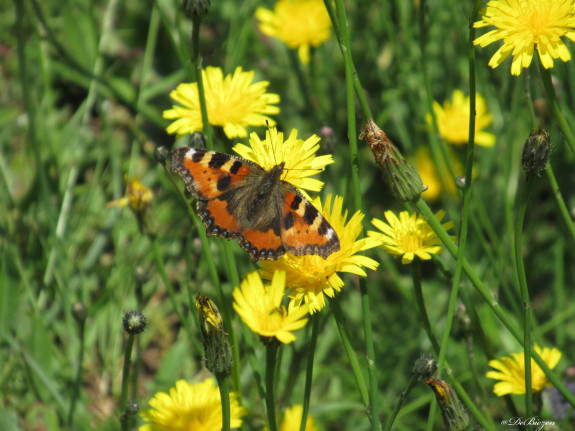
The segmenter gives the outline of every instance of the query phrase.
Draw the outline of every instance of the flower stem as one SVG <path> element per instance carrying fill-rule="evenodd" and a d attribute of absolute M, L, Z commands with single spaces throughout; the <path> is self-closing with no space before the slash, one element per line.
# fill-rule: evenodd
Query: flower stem
<path fill-rule="evenodd" d="M 274 386 L 275 368 L 279 344 L 276 339 L 270 339 L 266 344 L 266 374 L 265 378 L 266 382 L 266 407 L 269 431 L 277 431 L 277 427 L 275 411 L 275 390 Z"/>
<path fill-rule="evenodd" d="M 543 66 L 539 60 L 539 68 L 540 72 L 546 92 L 548 102 L 550 105 L 554 115 L 565 138 L 571 150 L 575 153 L 575 138 L 568 124 L 559 104 L 551 79 L 550 71 Z"/>
<path fill-rule="evenodd" d="M 329 298 L 330 306 L 334 316 L 344 349 L 348 357 L 362 400 L 366 409 L 369 407 L 369 397 L 367 389 L 360 366 L 355 353 L 352 347 L 347 331 L 344 317 L 337 296 L 333 298 Z"/>
<path fill-rule="evenodd" d="M 230 401 L 229 390 L 230 392 L 229 383 L 229 373 L 215 373 L 216 378 L 218 385 L 220 394 L 222 414 L 222 431 L 230 431 Z"/>
<path fill-rule="evenodd" d="M 561 214 L 562 218 L 565 223 L 570 234 L 572 240 L 575 240 L 575 225 L 563 198 L 562 194 L 556 179 L 551 163 L 548 163 L 545 171 L 550 184 L 552 190 L 552 194 L 555 200 Z"/>
<path fill-rule="evenodd" d="M 192 19 L 193 26 L 192 29 L 192 57 L 191 59 L 196 77 L 203 127 L 203 132 L 205 139 L 207 148 L 213 150 L 214 146 L 212 138 L 212 132 L 210 126 L 207 110 L 203 81 L 201 59 L 199 47 L 199 34 L 201 21 L 201 17 L 195 15 Z"/>
<path fill-rule="evenodd" d="M 299 431 L 305 431 L 307 420 L 312 383 L 314 355 L 319 331 L 319 313 L 312 314 L 310 318 L 312 325 L 311 335 L 307 351 L 307 363 L 303 405 L 301 422 Z"/>
<path fill-rule="evenodd" d="M 124 353 L 124 361 L 122 377 L 121 405 L 121 412 L 124 413 L 127 407 L 128 403 L 129 378 L 130 372 L 131 358 L 132 350 L 135 338 L 135 334 L 129 334 L 128 339 L 127 337 Z M 129 428 L 130 416 L 126 414 L 122 414 L 121 417 L 121 423 L 122 431 L 127 431 Z"/>
<path fill-rule="evenodd" d="M 416 301 L 419 311 L 420 322 L 426 332 L 435 352 L 439 352 L 440 347 L 432 331 L 428 315 L 426 309 L 422 290 L 421 275 L 421 262 L 416 258 L 410 265 Z"/>
<path fill-rule="evenodd" d="M 417 375 L 413 374 L 412 375 L 405 390 L 402 393 L 400 399 L 396 405 L 392 413 L 387 420 L 385 426 L 384 431 L 390 431 L 396 418 L 404 403 L 411 390 L 415 387 L 419 380 Z"/>
<path fill-rule="evenodd" d="M 352 182 L 355 211 L 362 210 L 362 195 L 359 180 L 359 163 L 357 147 L 357 133 L 355 119 L 356 115 L 355 108 L 354 78 L 355 72 L 352 58 L 350 38 L 343 0 L 335 0 L 337 19 L 341 36 L 340 40 L 343 47 L 343 53 L 345 66 L 348 133 Z M 364 277 L 359 279 L 362 302 L 362 314 L 366 348 L 367 364 L 370 388 L 369 393 L 369 414 L 373 431 L 380 430 L 378 393 L 377 384 L 375 351 L 373 341 L 371 322 L 370 301 Z"/>
<path fill-rule="evenodd" d="M 533 417 L 533 398 L 532 383 L 531 360 L 532 355 L 531 344 L 531 308 L 522 252 L 523 238 L 523 229 L 524 219 L 530 193 L 534 178 L 528 175 L 524 194 L 523 192 L 520 196 L 516 217 L 514 233 L 514 259 L 519 282 L 523 306 L 523 330 L 525 378 L 525 395 L 526 417 Z"/>
<path fill-rule="evenodd" d="M 82 378 L 82 369 L 84 357 L 85 342 L 85 319 L 78 322 L 79 326 L 78 330 L 79 332 L 79 342 L 78 363 L 78 367 L 76 371 L 76 376 L 74 381 L 73 390 L 72 396 L 70 400 L 70 405 L 68 417 L 68 429 L 74 429 L 73 422 L 74 416 L 74 412 L 76 403 L 80 396 L 80 389 Z"/>
<path fill-rule="evenodd" d="M 360 106 L 366 118 L 374 118 L 369 107 L 363 88 L 356 72 L 355 67 L 352 62 L 353 72 L 353 80 L 355 92 Z M 343 55 L 345 56 L 346 47 L 344 45 L 339 23 L 338 19 L 334 10 L 332 0 L 323 0 L 328 13 L 341 50 Z"/>

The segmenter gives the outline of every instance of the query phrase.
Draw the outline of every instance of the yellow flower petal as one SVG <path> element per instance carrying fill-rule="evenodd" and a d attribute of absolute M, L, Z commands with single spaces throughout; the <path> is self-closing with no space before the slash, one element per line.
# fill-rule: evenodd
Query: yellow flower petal
<path fill-rule="evenodd" d="M 149 403 L 152 408 L 145 410 L 140 413 L 143 419 L 151 423 L 139 427 L 139 431 L 188 431 L 192 429 L 196 431 L 207 431 L 220 430 L 222 426 L 222 418 L 220 394 L 217 386 L 210 378 L 200 383 L 190 384 L 184 380 L 180 380 L 169 390 L 169 394 L 160 392 L 155 394 Z M 241 417 L 247 413 L 246 409 L 240 406 L 235 393 L 230 393 L 230 405 L 231 427 L 236 428 L 241 427 L 242 423 Z"/>
<path fill-rule="evenodd" d="M 564 61 L 569 61 L 571 56 L 561 37 L 565 36 L 573 40 L 575 24 L 575 3 L 571 0 L 493 0 L 488 3 L 486 8 L 482 13 L 482 20 L 474 23 L 474 27 L 480 28 L 492 25 L 497 28 L 476 39 L 473 43 L 483 47 L 502 39 L 503 45 L 490 60 L 489 65 L 494 68 L 501 64 L 504 59 L 512 53 L 513 59 L 511 70 L 512 75 L 519 75 L 523 68 L 527 68 L 531 64 L 534 50 L 537 50 L 542 63 L 545 68 L 553 67 L 553 60 L 558 58 Z"/>
<path fill-rule="evenodd" d="M 310 47 L 316 47 L 330 38 L 331 22 L 324 4 L 322 0 L 280 0 L 275 3 L 273 12 L 263 8 L 257 8 L 256 14 L 261 32 L 269 36 L 277 38 L 293 49 L 298 49 L 298 54 L 302 63 L 309 63 Z"/>
<path fill-rule="evenodd" d="M 222 126 L 226 135 L 230 138 L 247 136 L 246 126 L 255 126 L 276 125 L 269 115 L 279 114 L 279 109 L 275 104 L 280 103 L 279 95 L 265 92 L 270 82 L 264 81 L 253 83 L 255 72 L 245 72 L 238 66 L 233 74 L 225 76 L 220 68 L 208 67 L 202 71 L 208 118 L 211 125 Z M 163 112 L 163 118 L 176 120 L 167 129 L 167 133 L 182 135 L 203 130 L 197 83 L 183 83 L 170 93 L 171 98 L 183 106 L 176 106 Z"/>
<path fill-rule="evenodd" d="M 494 393 L 499 396 L 503 396 L 509 394 L 525 394 L 525 361 L 524 352 L 519 353 L 514 353 L 509 357 L 503 357 L 499 359 L 490 361 L 488 365 L 498 371 L 487 371 L 486 377 L 501 381 L 494 385 Z M 549 383 L 547 378 L 537 363 L 531 358 L 532 389 L 534 393 L 540 392 Z M 561 357 L 561 353 L 557 348 L 550 349 L 548 348 L 540 349 L 536 343 L 534 349 L 541 357 L 550 369 L 554 369 Z"/>

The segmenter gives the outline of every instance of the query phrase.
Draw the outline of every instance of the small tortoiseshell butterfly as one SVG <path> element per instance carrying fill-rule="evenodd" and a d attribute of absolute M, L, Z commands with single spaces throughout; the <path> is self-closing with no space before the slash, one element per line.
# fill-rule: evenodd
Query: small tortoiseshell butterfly
<path fill-rule="evenodd" d="M 208 236 L 214 235 L 230 239 L 235 237 L 241 246 L 249 253 L 254 261 L 261 259 L 276 260 L 288 252 L 298 256 L 307 254 L 318 255 L 325 259 L 334 252 L 340 249 L 339 239 L 335 231 L 316 208 L 302 194 L 295 186 L 280 179 L 286 162 L 266 170 L 254 162 L 237 157 L 209 150 L 189 147 L 182 147 L 172 151 L 172 170 L 182 177 L 189 192 L 197 198 L 197 212 L 206 226 Z"/>

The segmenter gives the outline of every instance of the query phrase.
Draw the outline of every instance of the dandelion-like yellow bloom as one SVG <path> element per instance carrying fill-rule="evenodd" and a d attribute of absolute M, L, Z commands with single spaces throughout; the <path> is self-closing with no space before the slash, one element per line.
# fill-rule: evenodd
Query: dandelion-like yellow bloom
<path fill-rule="evenodd" d="M 270 82 L 264 81 L 253 83 L 254 71 L 244 72 L 241 67 L 237 67 L 234 73 L 224 77 L 221 68 L 208 67 L 202 71 L 202 75 L 206 101 L 208 119 L 211 125 L 222 126 L 227 138 L 243 137 L 247 136 L 246 126 L 266 126 L 266 121 L 271 125 L 275 125 L 274 121 L 267 116 L 279 113 L 279 107 L 273 105 L 280 102 L 279 95 L 265 92 Z M 170 93 L 171 98 L 181 104 L 163 112 L 163 118 L 176 120 L 167 129 L 168 133 L 180 136 L 198 131 L 203 131 L 203 127 L 197 83 L 183 83 Z"/>
<path fill-rule="evenodd" d="M 559 58 L 564 61 L 569 61 L 571 57 L 569 50 L 560 37 L 564 36 L 575 42 L 575 2 L 571 0 L 491 0 L 482 12 L 482 20 L 474 23 L 474 27 L 478 28 L 492 26 L 497 28 L 476 39 L 473 44 L 484 47 L 496 41 L 503 40 L 503 46 L 493 55 L 488 64 L 493 68 L 498 66 L 512 53 L 513 59 L 511 70 L 512 75 L 519 75 L 523 68 L 528 68 L 532 61 L 534 49 L 538 52 L 542 65 L 548 69 L 553 67 L 553 59 Z"/>
<path fill-rule="evenodd" d="M 259 7 L 256 11 L 256 17 L 260 21 L 259 26 L 262 33 L 279 39 L 293 49 L 297 48 L 300 59 L 304 64 L 309 63 L 310 53 L 310 47 L 316 47 L 330 38 L 331 24 L 329 16 L 322 0 L 279 0 L 274 6 L 274 11 Z"/>
<path fill-rule="evenodd" d="M 139 431 L 219 431 L 222 427 L 222 411 L 219 390 L 215 383 L 210 378 L 202 382 L 194 384 L 190 384 L 183 380 L 176 381 L 175 387 L 170 388 L 169 393 L 157 392 L 149 403 L 152 408 L 139 413 L 143 419 L 151 423 L 139 427 Z M 239 428 L 242 424 L 242 417 L 247 413 L 246 409 L 238 405 L 236 393 L 230 393 L 230 422 L 231 428 Z"/>
<path fill-rule="evenodd" d="M 279 431 L 288 431 L 299 430 L 302 418 L 303 410 L 303 405 L 294 405 L 293 407 L 286 409 L 283 419 L 280 426 Z M 307 418 L 306 423 L 305 431 L 319 431 L 312 416 L 308 414 Z"/>
<path fill-rule="evenodd" d="M 524 352 L 512 354 L 512 357 L 503 357 L 497 360 L 490 360 L 489 366 L 499 371 L 490 371 L 486 373 L 486 377 L 500 381 L 494 385 L 494 393 L 498 396 L 503 396 L 509 394 L 525 394 L 525 359 Z M 548 380 L 544 373 L 532 357 L 531 362 L 531 371 L 532 387 L 533 393 L 541 392 L 548 383 Z M 555 368 L 561 357 L 561 352 L 556 348 L 551 349 L 547 348 L 540 349 L 536 343 L 534 348 L 537 353 L 547 365 L 551 369 Z"/>
<path fill-rule="evenodd" d="M 421 178 L 424 185 L 429 188 L 420 195 L 428 202 L 434 202 L 438 200 L 445 191 L 453 195 L 457 193 L 457 188 L 446 166 L 444 166 L 444 175 L 447 182 L 446 187 L 443 186 L 439 176 L 437 166 L 432 157 L 428 148 L 422 146 L 416 150 L 415 156 L 413 161 Z M 462 175 L 464 172 L 463 165 L 450 150 L 449 154 L 456 176 Z"/>
<path fill-rule="evenodd" d="M 364 216 L 359 210 L 347 221 L 347 210 L 342 215 L 343 197 L 336 196 L 332 204 L 332 196 L 329 194 L 321 211 L 323 215 L 336 232 L 340 241 L 340 250 L 331 254 L 325 259 L 316 255 L 309 255 L 297 256 L 287 253 L 281 258 L 275 261 L 267 261 L 261 262 L 261 272 L 263 278 L 270 279 L 276 269 L 286 271 L 287 277 L 286 285 L 293 291 L 289 296 L 299 304 L 303 302 L 309 305 L 310 313 L 321 310 L 325 305 L 324 294 L 330 297 L 334 297 L 336 291 L 340 291 L 344 284 L 337 272 L 347 272 L 363 276 L 367 276 L 362 267 L 374 270 L 379 266 L 377 261 L 357 253 L 381 245 L 382 241 L 378 238 L 369 238 L 357 239 L 362 229 L 362 221 Z M 312 202 L 317 208 L 321 210 L 321 201 L 317 199 Z"/>
<path fill-rule="evenodd" d="M 308 177 L 323 171 L 325 166 L 334 162 L 333 157 L 329 155 L 316 156 L 315 154 L 318 150 L 320 138 L 314 134 L 305 141 L 297 138 L 297 130 L 293 129 L 288 138 L 284 141 L 284 134 L 273 127 L 267 131 L 265 140 L 261 141 L 255 132 L 250 135 L 250 147 L 239 143 L 233 147 L 234 151 L 244 158 L 255 162 L 267 170 L 285 161 L 283 173 L 281 179 L 292 184 L 298 188 L 314 191 L 322 190 L 323 182 Z"/>
<path fill-rule="evenodd" d="M 402 264 L 410 264 L 416 256 L 423 260 L 427 260 L 431 259 L 431 254 L 436 254 L 442 252 L 441 241 L 425 220 L 421 214 L 410 214 L 406 211 L 401 212 L 398 218 L 391 210 L 384 213 L 387 223 L 377 219 L 373 219 L 372 224 L 382 232 L 368 231 L 368 237 L 375 238 L 382 242 L 382 246 L 389 254 L 402 256 Z M 434 215 L 440 223 L 446 213 L 445 212 L 441 210 Z M 453 227 L 454 223 L 451 221 L 441 225 L 447 230 Z"/>
<path fill-rule="evenodd" d="M 276 271 L 273 275 L 271 285 L 264 285 L 258 272 L 252 272 L 247 275 L 240 287 L 236 287 L 233 293 L 234 301 L 233 307 L 248 327 L 254 332 L 264 337 L 270 338 L 274 337 L 282 343 L 287 344 L 297 340 L 292 332 L 305 326 L 309 319 L 303 317 L 308 314 L 308 305 L 298 306 L 291 300 L 287 310 L 282 304 L 285 291 L 286 274 L 282 271 Z"/>
<path fill-rule="evenodd" d="M 449 143 L 456 145 L 463 145 L 468 143 L 470 117 L 469 112 L 469 97 L 465 97 L 461 90 L 457 89 L 453 91 L 452 102 L 444 101 L 443 107 L 436 101 L 433 102 L 433 107 L 440 135 Z M 483 130 L 491 124 L 493 117 L 488 111 L 484 98 L 478 93 L 476 93 L 475 142 L 477 145 L 489 147 L 495 145 L 495 136 Z M 431 114 L 427 114 L 426 118 L 428 123 L 431 124 L 433 120 Z"/>
<path fill-rule="evenodd" d="M 143 185 L 137 177 L 133 177 L 130 181 L 126 174 L 125 179 L 127 184 L 125 196 L 118 200 L 107 203 L 107 206 L 118 206 L 122 208 L 129 206 L 137 213 L 141 213 L 150 207 L 153 198 L 153 194 L 152 190 Z"/>

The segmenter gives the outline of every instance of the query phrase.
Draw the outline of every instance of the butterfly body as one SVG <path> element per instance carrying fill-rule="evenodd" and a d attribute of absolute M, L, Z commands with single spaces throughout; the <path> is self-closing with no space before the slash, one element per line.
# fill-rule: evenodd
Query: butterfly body
<path fill-rule="evenodd" d="M 236 238 L 242 247 L 248 251 L 254 261 L 261 259 L 277 259 L 288 251 L 294 255 L 316 254 L 325 258 L 340 248 L 339 240 L 335 231 L 316 208 L 291 184 L 281 179 L 286 164 L 281 163 L 266 170 L 254 162 L 237 157 L 209 150 L 187 147 L 172 150 L 172 170 L 182 177 L 189 192 L 198 199 L 197 204 L 198 214 L 206 226 L 207 234 L 228 238 Z"/>

